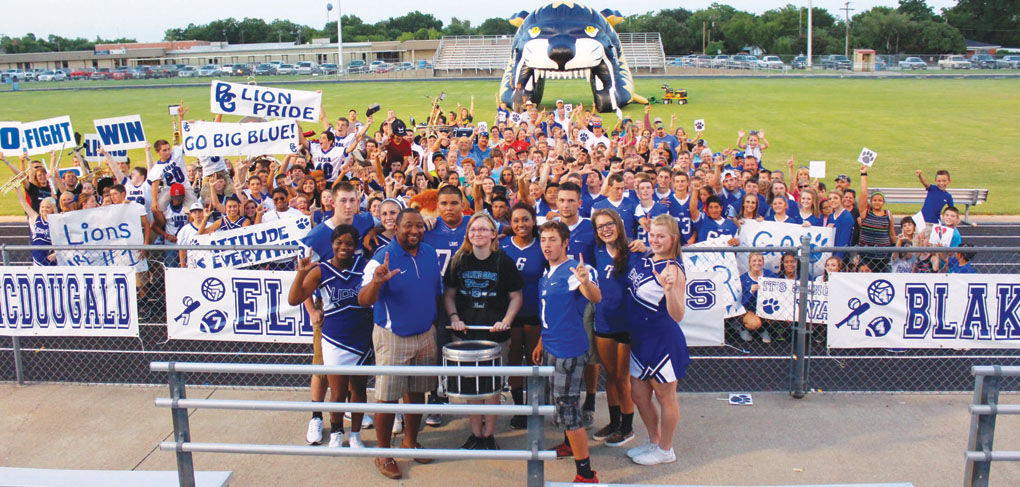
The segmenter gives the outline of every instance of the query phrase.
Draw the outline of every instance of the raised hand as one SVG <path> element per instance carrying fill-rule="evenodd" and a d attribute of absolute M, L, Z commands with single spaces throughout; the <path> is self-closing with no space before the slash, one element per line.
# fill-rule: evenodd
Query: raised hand
<path fill-rule="evenodd" d="M 590 275 L 584 263 L 583 254 L 578 254 L 578 260 L 579 264 L 572 269 L 575 275 L 582 285 L 590 281 Z"/>
<path fill-rule="evenodd" d="M 745 135 L 745 131 L 743 130 L 738 130 L 738 137 L 743 138 Z"/>
<path fill-rule="evenodd" d="M 385 252 L 383 263 L 374 270 L 373 280 L 381 284 L 386 282 L 396 275 L 400 273 L 400 269 L 390 270 L 389 266 L 388 252 Z"/>
<path fill-rule="evenodd" d="M 312 262 L 312 256 L 313 250 L 309 247 L 307 256 L 298 259 L 297 266 L 297 272 L 302 273 L 306 273 L 313 269 L 314 265 Z"/>
<path fill-rule="evenodd" d="M 673 262 L 669 262 L 663 272 L 661 273 L 656 272 L 653 267 L 653 274 L 666 293 L 669 293 L 678 286 L 683 287 L 686 281 L 685 276 L 680 272 L 680 268 Z"/>

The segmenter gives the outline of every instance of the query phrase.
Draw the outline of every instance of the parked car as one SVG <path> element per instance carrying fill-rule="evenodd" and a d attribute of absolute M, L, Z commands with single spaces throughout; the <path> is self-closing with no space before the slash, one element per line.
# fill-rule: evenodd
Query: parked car
<path fill-rule="evenodd" d="M 242 63 L 228 65 L 228 69 L 229 75 L 234 76 L 248 76 L 252 74 L 252 70 L 250 66 Z"/>
<path fill-rule="evenodd" d="M 927 65 L 921 58 L 917 57 L 907 57 L 906 59 L 899 61 L 898 66 L 902 70 L 913 70 L 920 69 L 925 70 L 927 69 Z"/>
<path fill-rule="evenodd" d="M 135 78 L 148 79 L 156 78 L 160 77 L 159 73 L 150 66 L 145 65 L 141 66 L 134 67 L 133 73 Z"/>
<path fill-rule="evenodd" d="M 28 81 L 34 81 L 38 80 L 38 76 L 44 71 L 46 71 L 41 68 L 34 68 L 25 70 L 25 79 Z"/>
<path fill-rule="evenodd" d="M 376 60 L 371 62 L 369 66 L 369 72 L 376 73 L 384 73 L 392 71 L 393 66 L 380 60 Z"/>
<path fill-rule="evenodd" d="M 841 69 L 852 70 L 853 65 L 850 59 L 844 55 L 828 55 L 821 58 L 823 69 L 834 69 L 838 70 Z"/>
<path fill-rule="evenodd" d="M 976 54 L 969 59 L 973 67 L 983 69 L 997 69 L 995 58 L 989 54 Z"/>
<path fill-rule="evenodd" d="M 730 57 L 727 66 L 730 69 L 746 69 L 750 67 L 748 61 L 749 56 L 744 54 L 738 54 Z"/>
<path fill-rule="evenodd" d="M 198 77 L 198 70 L 195 66 L 186 65 L 177 70 L 177 76 L 183 78 L 194 77 Z"/>
<path fill-rule="evenodd" d="M 807 69 L 807 60 L 806 56 L 795 56 L 791 62 L 791 69 Z"/>
<path fill-rule="evenodd" d="M 335 75 L 339 74 L 339 66 L 334 63 L 326 63 L 319 65 L 320 72 L 324 75 Z"/>
<path fill-rule="evenodd" d="M 770 56 L 765 56 L 758 62 L 758 66 L 760 69 L 781 70 L 785 70 L 787 67 L 783 62 L 779 56 L 769 55 Z"/>
<path fill-rule="evenodd" d="M 317 64 L 307 61 L 303 61 L 296 64 L 295 73 L 299 75 L 317 75 L 321 74 L 321 71 Z"/>
<path fill-rule="evenodd" d="M 256 66 L 252 73 L 257 76 L 273 75 L 277 74 L 277 68 L 275 65 L 268 63 L 263 63 Z"/>
<path fill-rule="evenodd" d="M 1020 69 L 1020 55 L 1008 55 L 996 60 L 996 64 L 997 68 L 1004 69 Z"/>
<path fill-rule="evenodd" d="M 720 54 L 713 57 L 710 63 L 710 67 L 718 69 L 726 68 L 728 64 L 729 58 L 731 56 L 725 55 Z"/>
<path fill-rule="evenodd" d="M 62 71 L 46 70 L 37 76 L 38 81 L 65 81 L 67 78 L 66 74 Z"/>
<path fill-rule="evenodd" d="M 91 80 L 101 80 L 112 79 L 113 75 L 113 71 L 111 68 L 107 68 L 99 68 L 89 76 Z"/>
<path fill-rule="evenodd" d="M 874 71 L 884 71 L 888 69 L 888 64 L 884 58 L 880 56 L 876 56 L 874 67 Z"/>
<path fill-rule="evenodd" d="M 951 55 L 942 57 L 938 62 L 939 69 L 970 69 L 972 65 L 963 55 Z"/>
<path fill-rule="evenodd" d="M 395 66 L 395 70 L 397 71 L 401 71 L 414 70 L 414 65 L 410 62 L 401 62 Z"/>
<path fill-rule="evenodd" d="M 693 59 L 694 66 L 700 68 L 707 68 L 711 67 L 712 57 L 708 55 L 696 55 Z"/>
<path fill-rule="evenodd" d="M 135 74 L 133 69 L 129 67 L 123 66 L 115 69 L 112 74 L 110 78 L 117 80 L 126 80 L 135 78 Z"/>
<path fill-rule="evenodd" d="M 164 65 L 153 68 L 153 71 L 156 77 L 163 78 L 172 78 L 178 76 L 179 66 L 170 64 L 172 65 Z"/>
<path fill-rule="evenodd" d="M 89 67 L 83 67 L 72 70 L 69 76 L 70 79 L 75 80 L 89 79 L 92 73 L 95 72 L 95 68 Z"/>
<path fill-rule="evenodd" d="M 213 64 L 209 64 L 202 67 L 198 70 L 198 76 L 203 77 L 207 77 L 220 76 L 222 73 L 222 69 L 218 66 Z"/>
<path fill-rule="evenodd" d="M 417 63 L 417 68 L 420 69 L 432 69 L 433 67 L 432 63 L 430 61 L 424 60 L 419 60 Z"/>
<path fill-rule="evenodd" d="M 295 66 L 291 64 L 282 64 L 277 67 L 277 74 L 282 75 L 288 75 L 295 74 Z"/>

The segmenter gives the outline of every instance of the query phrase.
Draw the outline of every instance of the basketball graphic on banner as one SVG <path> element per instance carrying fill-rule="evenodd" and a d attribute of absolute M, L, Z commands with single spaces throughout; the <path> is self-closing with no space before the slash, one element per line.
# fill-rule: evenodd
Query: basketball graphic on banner
<path fill-rule="evenodd" d="M 895 291 L 893 285 L 888 281 L 883 279 L 879 279 L 870 284 L 867 289 L 868 298 L 875 304 L 881 306 L 889 304 L 895 296 Z"/>
<path fill-rule="evenodd" d="M 215 302 L 221 300 L 225 294 L 225 285 L 220 279 L 212 277 L 205 280 L 201 285 L 201 291 L 204 297 L 209 300 Z"/>

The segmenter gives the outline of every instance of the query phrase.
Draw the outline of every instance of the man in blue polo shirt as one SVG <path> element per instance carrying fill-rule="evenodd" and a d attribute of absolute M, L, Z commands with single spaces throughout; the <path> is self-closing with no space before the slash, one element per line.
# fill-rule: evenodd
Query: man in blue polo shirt
<path fill-rule="evenodd" d="M 437 356 L 435 330 L 432 325 L 437 313 L 437 303 L 443 292 L 438 260 L 435 249 L 422 241 L 425 227 L 423 217 L 414 209 L 404 209 L 397 215 L 395 239 L 379 249 L 364 269 L 364 279 L 358 297 L 359 306 L 374 306 L 374 326 L 372 338 L 377 365 L 435 365 Z M 377 376 L 375 391 L 378 402 L 394 403 L 403 398 L 404 403 L 424 403 L 425 393 L 436 388 L 436 377 Z M 376 413 L 374 418 L 379 448 L 390 448 L 394 414 Z M 422 448 L 417 440 L 421 418 L 421 414 L 404 414 L 405 434 L 401 447 L 406 448 Z M 400 469 L 392 457 L 374 459 L 377 469 L 387 477 L 397 479 L 401 477 Z M 414 459 L 419 463 L 429 463 L 432 459 Z"/>

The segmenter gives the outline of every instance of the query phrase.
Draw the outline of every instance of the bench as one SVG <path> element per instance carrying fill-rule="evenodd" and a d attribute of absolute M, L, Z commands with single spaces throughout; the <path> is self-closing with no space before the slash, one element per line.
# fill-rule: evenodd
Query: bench
<path fill-rule="evenodd" d="M 896 203 L 919 204 L 923 203 L 927 194 L 927 190 L 923 187 L 913 187 L 911 188 L 869 188 L 869 197 L 876 192 L 882 192 L 885 197 L 887 203 Z M 954 203 L 957 207 L 961 205 L 965 205 L 965 213 L 962 220 L 964 223 L 973 224 L 967 221 L 969 214 L 969 210 L 971 206 L 981 204 L 987 200 L 989 189 L 950 188 L 948 191 L 953 198 Z"/>
<path fill-rule="evenodd" d="M 23 486 L 40 487 L 75 485 L 77 487 L 132 487 L 142 485 L 149 487 L 175 487 L 180 485 L 177 471 L 130 471 L 84 470 L 24 468 L 0 467 L 0 483 L 5 486 L 19 487 Z M 203 471 L 195 473 L 196 487 L 221 487 L 229 485 L 232 473 L 228 471 Z"/>

